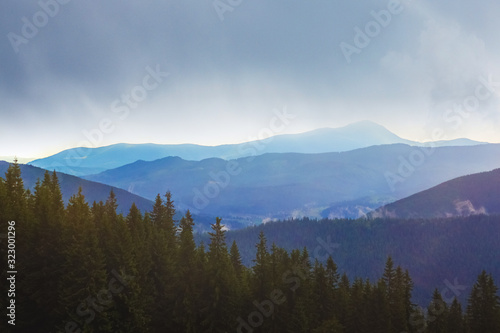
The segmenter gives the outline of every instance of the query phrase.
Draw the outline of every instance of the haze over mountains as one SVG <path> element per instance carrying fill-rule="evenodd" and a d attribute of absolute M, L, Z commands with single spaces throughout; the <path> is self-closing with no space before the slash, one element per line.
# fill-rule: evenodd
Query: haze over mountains
<path fill-rule="evenodd" d="M 425 155 L 421 148 L 400 144 L 369 147 L 340 153 L 306 154 L 289 153 L 264 155 L 227 161 L 215 158 L 198 161 L 187 161 L 177 157 L 170 157 L 150 162 L 140 161 L 84 178 L 125 189 L 151 200 L 156 194 L 171 190 L 179 208 L 215 215 L 225 214 L 232 216 L 267 218 L 284 218 L 292 216 L 302 216 L 321 217 L 323 211 L 333 205 L 344 204 L 344 212 L 331 212 L 329 217 L 358 217 L 371 209 L 426 189 L 448 180 L 462 175 L 494 169 L 499 165 L 500 144 L 459 147 L 445 147 L 435 148 L 430 155 Z M 414 154 L 424 157 L 420 165 L 412 166 L 409 162 Z M 366 206 L 366 200 L 372 203 Z"/>
<path fill-rule="evenodd" d="M 463 175 L 493 170 L 500 166 L 500 144 L 486 144 L 466 139 L 425 143 L 420 143 L 403 139 L 373 122 L 363 121 L 337 129 L 326 128 L 300 134 L 277 135 L 263 140 L 231 145 L 207 146 L 194 145 L 120 144 L 97 148 L 75 148 L 29 163 L 39 167 L 74 174 L 89 180 L 123 189 L 151 201 L 156 195 L 171 191 L 177 207 L 182 211 L 189 209 L 194 213 L 206 216 L 222 216 L 228 221 L 236 221 L 235 226 L 291 217 L 340 218 L 358 218 L 377 208 Z"/>
<path fill-rule="evenodd" d="M 339 128 L 325 128 L 299 134 L 286 134 L 273 136 L 262 140 L 257 139 L 245 143 L 214 146 L 204 146 L 192 144 L 163 145 L 155 144 L 117 144 L 109 146 L 96 148 L 77 148 L 66 150 L 46 158 L 34 160 L 29 164 L 43 168 L 80 176 L 94 174 L 132 163 L 138 160 L 151 161 L 170 156 L 176 156 L 186 160 L 199 161 L 210 158 L 233 159 L 270 153 L 315 153 L 342 152 L 377 145 L 400 143 L 419 146 L 430 145 L 404 139 L 387 130 L 385 127 L 369 121 L 363 121 Z M 481 143 L 466 139 L 443 141 L 432 143 L 433 146 L 475 145 Z"/>

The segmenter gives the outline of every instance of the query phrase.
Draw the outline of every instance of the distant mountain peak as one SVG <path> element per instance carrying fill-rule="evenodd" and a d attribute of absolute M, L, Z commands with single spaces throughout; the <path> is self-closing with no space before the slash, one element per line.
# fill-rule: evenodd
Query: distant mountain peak
<path fill-rule="evenodd" d="M 260 155 L 268 153 L 304 153 L 308 154 L 336 152 L 343 152 L 373 146 L 391 144 L 406 144 L 420 147 L 422 143 L 404 139 L 393 133 L 383 126 L 372 121 L 363 120 L 339 128 L 322 128 L 298 134 L 281 134 L 263 140 L 238 144 L 228 144 L 216 146 L 205 146 L 193 144 L 135 144 L 121 143 L 103 147 L 93 148 L 77 148 L 67 150 L 46 158 L 33 161 L 29 164 L 50 170 L 54 170 L 78 176 L 96 174 L 106 170 L 117 168 L 140 160 L 147 161 L 152 161 L 171 156 L 190 161 L 199 161 L 211 158 L 219 158 L 227 160 Z M 440 142 L 435 146 L 454 145 L 473 145 L 474 141 L 463 141 L 457 142 Z M 82 153 L 86 155 L 82 158 Z"/>

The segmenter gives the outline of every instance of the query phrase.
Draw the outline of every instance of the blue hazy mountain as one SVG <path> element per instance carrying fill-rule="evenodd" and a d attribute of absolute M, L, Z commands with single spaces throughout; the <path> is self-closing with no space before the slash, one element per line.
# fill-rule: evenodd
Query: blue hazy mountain
<path fill-rule="evenodd" d="M 153 202 L 134 194 L 128 192 L 122 189 L 99 183 L 86 180 L 70 175 L 58 172 L 57 174 L 63 198 L 66 204 L 71 196 L 78 193 L 79 186 L 82 188 L 82 193 L 90 204 L 95 201 L 97 202 L 101 201 L 105 202 L 109 195 L 111 190 L 115 193 L 118 205 L 118 212 L 127 213 L 134 202 L 141 211 L 151 211 Z M 43 180 L 46 170 L 33 166 L 20 164 L 22 176 L 25 187 L 33 191 L 36 183 L 38 179 Z M 4 161 L 0 161 L 0 176 L 3 178 L 10 164 Z"/>
<path fill-rule="evenodd" d="M 500 166 L 500 144 L 429 148 L 416 147 L 403 144 L 395 144 L 368 147 L 340 153 L 304 154 L 294 153 L 273 153 L 227 161 L 219 158 L 212 158 L 199 161 L 188 161 L 175 156 L 152 161 L 139 161 L 95 175 L 85 176 L 86 179 L 107 184 L 121 188 L 152 200 L 156 194 L 170 189 L 179 208 L 216 216 L 236 216 L 249 219 L 286 218 L 293 216 L 336 217 L 358 217 L 373 209 L 463 175 L 492 170 Z"/>
<path fill-rule="evenodd" d="M 153 201 L 131 193 L 123 189 L 83 179 L 75 176 L 57 172 L 58 177 L 64 202 L 66 204 L 71 196 L 77 193 L 80 186 L 82 187 L 82 193 L 89 204 L 101 201 L 105 202 L 109 195 L 111 190 L 115 193 L 118 205 L 117 209 L 119 213 L 127 214 L 133 202 L 143 213 L 152 211 Z M 20 166 L 25 187 L 33 191 L 36 183 L 38 179 L 43 180 L 46 170 L 36 167 L 28 165 L 20 164 Z M 193 214 L 193 218 L 197 221 L 194 230 L 197 232 L 204 232 L 212 230 L 210 226 L 215 221 L 215 217 L 205 214 Z M 225 225 L 231 229 L 239 229 L 243 227 L 248 223 L 241 219 L 234 219 L 229 217 L 225 219 Z M 8 162 L 0 160 L 0 177 L 4 178 L 5 173 L 9 166 Z M 175 218 L 179 221 L 186 212 L 177 208 Z M 166 191 L 158 192 L 163 196 Z"/>
<path fill-rule="evenodd" d="M 496 169 L 492 171 L 473 174 L 464 176 L 453 179 L 380 208 L 371 214 L 372 217 L 424 218 L 477 215 L 478 214 L 485 214 L 500 215 L 500 169 Z"/>
<path fill-rule="evenodd" d="M 339 128 L 325 128 L 299 134 L 289 134 L 279 135 L 265 139 L 238 144 L 231 144 L 215 146 L 204 146 L 192 144 L 163 145 L 157 144 L 127 144 L 123 143 L 99 148 L 77 148 L 66 150 L 49 157 L 33 161 L 29 164 L 50 170 L 54 170 L 80 176 L 94 174 L 132 163 L 138 160 L 151 161 L 170 156 L 177 156 L 185 160 L 199 161 L 209 158 L 233 159 L 270 153 L 315 153 L 342 152 L 377 145 L 400 143 L 412 145 L 423 145 L 420 143 L 403 139 L 388 130 L 384 127 L 369 121 L 363 121 Z M 458 140 L 437 142 L 435 146 L 468 145 L 474 145 L 480 143 L 472 140 Z"/>

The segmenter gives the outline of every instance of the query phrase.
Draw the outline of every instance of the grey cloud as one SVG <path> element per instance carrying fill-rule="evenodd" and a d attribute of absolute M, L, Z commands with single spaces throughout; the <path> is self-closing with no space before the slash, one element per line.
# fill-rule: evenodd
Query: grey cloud
<path fill-rule="evenodd" d="M 22 17 L 31 18 L 40 8 L 37 2 L 7 0 L 0 3 L 0 96 L 3 101 L 3 113 L 11 112 L 15 104 L 20 116 L 41 111 L 47 119 L 54 118 L 54 129 L 77 141 L 73 134 L 55 125 L 77 120 L 82 128 L 92 127 L 100 118 L 108 116 L 110 103 L 142 80 L 146 66 L 159 65 L 172 76 L 142 103 L 143 128 L 159 119 L 175 119 L 200 113 L 241 112 L 240 119 L 248 119 L 247 110 L 263 115 L 271 108 L 294 103 L 302 110 L 308 105 L 315 106 L 303 113 L 311 127 L 334 126 L 333 119 L 338 122 L 354 120 L 351 116 L 390 123 L 399 118 L 389 116 L 393 109 L 407 102 L 408 121 L 413 121 L 415 105 L 436 104 L 457 98 L 468 91 L 476 76 L 492 70 L 490 65 L 483 65 L 488 61 L 498 68 L 497 58 L 500 44 L 496 36 L 499 25 L 497 18 L 479 19 L 490 15 L 499 5 L 492 0 L 478 4 L 467 0 L 435 2 L 403 2 L 405 10 L 397 16 L 348 64 L 339 47 L 340 42 L 352 43 L 356 26 L 362 28 L 373 18 L 369 12 L 385 9 L 390 1 L 283 1 L 245 0 L 221 21 L 212 5 L 213 1 L 177 1 L 155 2 L 133 1 L 70 1 L 26 44 L 20 45 L 20 52 L 15 54 L 7 37 L 8 32 L 21 33 Z M 20 126 L 21 118 L 2 116 L 4 126 Z M 456 33 L 452 41 L 438 37 Z M 136 128 L 145 137 L 146 129 Z M 342 107 L 350 107 L 349 112 L 342 111 Z M 435 27 L 427 24 L 435 19 Z M 212 126 L 210 122 L 198 126 Z"/>

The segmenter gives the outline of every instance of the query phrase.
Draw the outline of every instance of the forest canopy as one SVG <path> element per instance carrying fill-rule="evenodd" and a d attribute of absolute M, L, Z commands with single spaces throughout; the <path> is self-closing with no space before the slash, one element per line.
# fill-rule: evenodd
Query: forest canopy
<path fill-rule="evenodd" d="M 408 270 L 396 265 L 388 255 L 381 277 L 372 281 L 360 278 L 349 279 L 330 256 L 324 260 L 319 260 L 305 248 L 289 250 L 268 243 L 265 233 L 261 231 L 254 243 L 256 253 L 251 265 L 243 264 L 238 244 L 234 241 L 228 246 L 223 221 L 218 217 L 214 222 L 207 243 L 196 244 L 193 233 L 194 221 L 189 211 L 178 221 L 174 220 L 175 208 L 171 193 L 157 196 L 152 212 L 143 213 L 133 204 L 126 215 L 118 214 L 115 195 L 112 191 L 105 202 L 87 203 L 80 190 L 64 205 L 56 172 L 46 172 L 33 191 L 25 190 L 19 166 L 13 163 L 0 182 L 0 212 L 1 230 L 7 230 L 8 222 L 15 221 L 17 245 L 16 332 L 310 332 L 398 332 L 500 332 L 500 308 L 497 287 L 491 275 L 484 271 L 478 276 L 464 308 L 457 299 L 447 302 L 436 289 L 426 310 L 412 303 L 413 282 Z M 7 248 L 2 244 L 1 253 L 6 262 Z M 7 309 L 6 298 L 2 296 L 0 306 Z M 2 270 L 2 282 L 7 279 L 6 271 Z M 9 329 L 4 317 L 1 325 Z"/>

